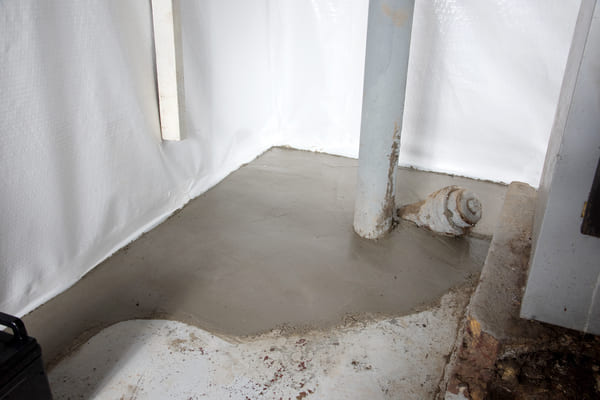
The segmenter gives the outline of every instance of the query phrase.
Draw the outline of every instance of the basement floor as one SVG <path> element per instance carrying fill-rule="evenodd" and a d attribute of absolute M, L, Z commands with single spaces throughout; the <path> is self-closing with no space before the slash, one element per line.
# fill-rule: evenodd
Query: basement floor
<path fill-rule="evenodd" d="M 484 206 L 483 217 L 470 238 L 442 238 L 403 221 L 387 238 L 373 242 L 359 238 L 352 229 L 356 160 L 316 153 L 274 148 L 240 169 L 165 221 L 102 263 L 71 288 L 23 318 L 31 335 L 37 338 L 50 365 L 50 383 L 56 399 L 99 398 L 185 398 L 349 398 L 432 398 L 456 335 L 459 319 L 481 270 L 506 191 L 506 186 L 408 169 L 398 169 L 397 205 L 413 202 L 442 187 L 453 184 L 467 187 L 479 195 Z"/>

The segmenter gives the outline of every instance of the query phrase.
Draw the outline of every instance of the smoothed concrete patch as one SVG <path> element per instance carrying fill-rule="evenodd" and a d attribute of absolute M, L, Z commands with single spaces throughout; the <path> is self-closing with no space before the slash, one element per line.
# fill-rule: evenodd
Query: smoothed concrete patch
<path fill-rule="evenodd" d="M 468 291 L 462 290 L 445 295 L 439 306 L 413 315 L 352 324 L 348 326 L 283 337 L 278 330 L 252 338 L 218 337 L 198 328 L 174 321 L 158 320 L 137 320 L 122 322 L 105 329 L 60 363 L 50 372 L 49 377 L 55 399 L 245 399 L 432 399 L 454 341 L 457 327 L 468 298 Z"/>
<path fill-rule="evenodd" d="M 251 163 L 241 168 L 160 225 L 105 261 L 67 291 L 48 302 L 24 318 L 30 332 L 42 344 L 45 360 L 52 362 L 74 346 L 116 322 L 140 318 L 169 319 L 185 322 L 215 333 L 230 335 L 256 335 L 284 325 L 287 332 L 299 332 L 316 327 L 325 328 L 337 325 L 349 315 L 403 315 L 432 304 L 452 288 L 470 283 L 478 278 L 490 241 L 473 237 L 453 238 L 439 236 L 404 221 L 386 238 L 376 241 L 361 239 L 352 229 L 357 160 L 300 151 L 272 149 Z M 464 186 L 478 193 L 483 202 L 484 216 L 477 228 L 483 235 L 500 208 L 506 187 L 500 185 L 411 170 L 399 170 L 397 204 L 423 198 L 434 189 L 453 184 Z"/>

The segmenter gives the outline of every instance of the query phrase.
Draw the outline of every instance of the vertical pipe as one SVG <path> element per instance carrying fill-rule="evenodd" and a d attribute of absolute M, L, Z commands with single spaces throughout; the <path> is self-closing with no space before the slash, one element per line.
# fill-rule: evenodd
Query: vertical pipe
<path fill-rule="evenodd" d="M 370 0 L 369 5 L 364 86 L 357 186 L 354 220 L 354 229 L 360 236 L 370 239 L 377 239 L 390 231 L 395 207 L 395 179 L 399 150 L 404 104 L 412 23 L 415 0 Z"/>

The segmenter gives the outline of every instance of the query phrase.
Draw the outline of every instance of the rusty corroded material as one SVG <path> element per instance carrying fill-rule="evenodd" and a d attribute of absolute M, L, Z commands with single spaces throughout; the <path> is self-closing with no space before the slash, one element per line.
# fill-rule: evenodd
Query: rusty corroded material
<path fill-rule="evenodd" d="M 356 233 L 364 238 L 373 239 L 381 238 L 391 230 L 395 208 L 395 175 L 398 161 L 403 115 L 414 4 L 415 0 L 370 0 L 369 5 L 362 113 L 356 200 L 353 226 Z"/>
<path fill-rule="evenodd" d="M 482 206 L 480 201 L 474 193 L 466 189 L 455 186 L 447 186 L 429 195 L 425 200 L 401 207 L 398 211 L 398 215 L 403 219 L 411 221 L 421 227 L 425 227 L 437 233 L 453 236 L 460 236 L 468 233 L 473 226 L 480 220 L 482 213 Z"/>

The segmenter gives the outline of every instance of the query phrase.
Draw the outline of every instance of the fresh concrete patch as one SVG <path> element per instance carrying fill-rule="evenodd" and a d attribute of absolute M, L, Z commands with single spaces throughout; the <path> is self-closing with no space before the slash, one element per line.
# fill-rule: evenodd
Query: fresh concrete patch
<path fill-rule="evenodd" d="M 432 399 L 455 338 L 457 326 L 468 298 L 468 290 L 464 289 L 444 295 L 439 306 L 408 316 L 360 322 L 332 329 L 311 331 L 300 335 L 284 336 L 277 330 L 252 338 L 218 337 L 198 328 L 174 321 L 158 320 L 136 320 L 118 323 L 102 331 L 57 365 L 49 374 L 50 383 L 56 400 L 67 399 L 254 399 L 419 399 Z"/>
<path fill-rule="evenodd" d="M 223 335 L 256 335 L 284 325 L 287 333 L 336 326 L 348 315 L 404 315 L 434 303 L 452 288 L 470 283 L 477 279 L 489 246 L 489 240 L 471 237 L 457 239 L 438 236 L 404 221 L 386 239 L 371 241 L 359 238 L 352 230 L 357 160 L 303 151 L 272 149 L 251 163 L 241 168 L 160 225 L 102 263 L 71 288 L 42 306 L 24 318 L 30 332 L 41 343 L 46 361 L 53 361 L 104 328 L 121 321 L 152 318 L 177 320 Z M 483 203 L 483 217 L 475 232 L 482 236 L 491 234 L 506 188 L 501 185 L 412 170 L 401 169 L 398 173 L 397 204 L 412 202 L 443 186 L 459 185 L 478 193 Z"/>

